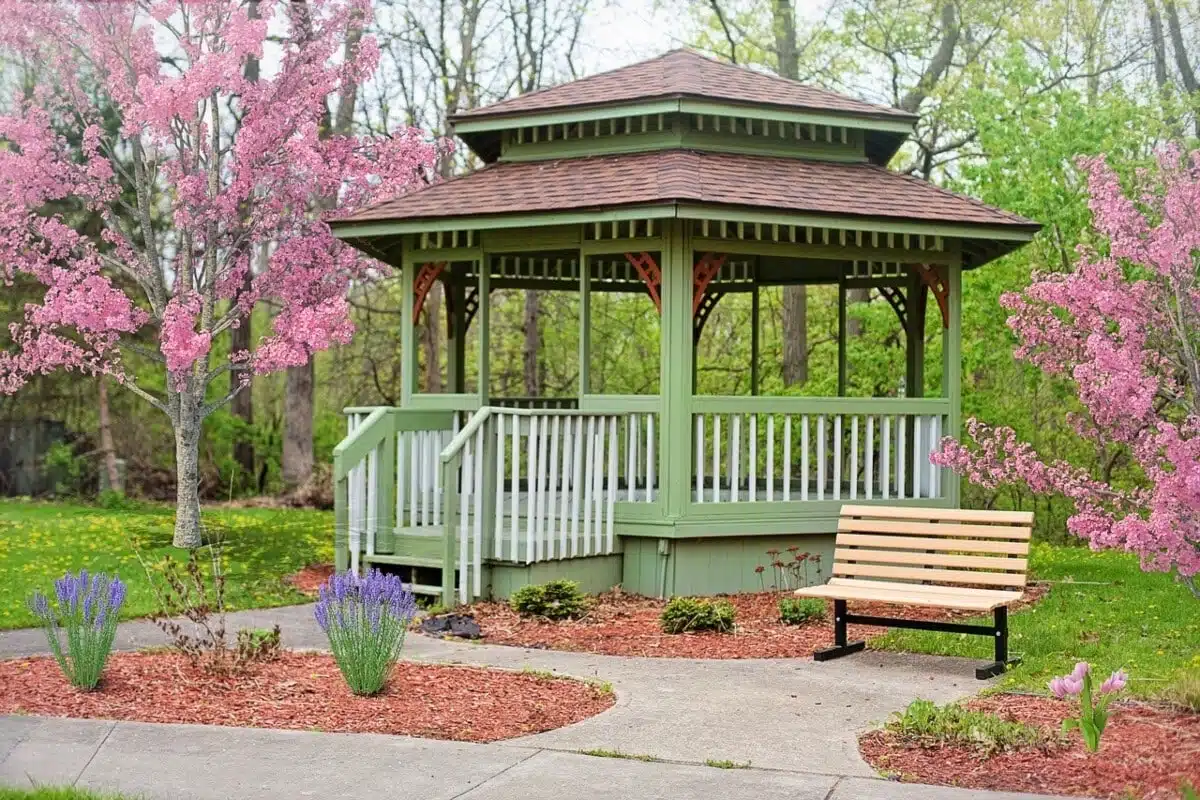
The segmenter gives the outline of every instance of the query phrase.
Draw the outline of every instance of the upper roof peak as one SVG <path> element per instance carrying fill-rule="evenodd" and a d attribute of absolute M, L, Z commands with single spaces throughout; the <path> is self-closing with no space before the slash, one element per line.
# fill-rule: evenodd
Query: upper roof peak
<path fill-rule="evenodd" d="M 849 116 L 915 122 L 916 116 L 896 108 L 870 103 L 806 84 L 719 61 L 690 49 L 675 49 L 655 58 L 505 100 L 455 115 L 451 121 L 513 116 L 576 107 L 582 107 L 681 97 L 727 101 L 748 105 L 806 109 Z"/>

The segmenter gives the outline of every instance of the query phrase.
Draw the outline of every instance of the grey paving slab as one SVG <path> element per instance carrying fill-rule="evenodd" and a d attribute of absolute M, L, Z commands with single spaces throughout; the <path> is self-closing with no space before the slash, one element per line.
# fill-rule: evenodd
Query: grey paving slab
<path fill-rule="evenodd" d="M 656 763 L 543 751 L 464 795 L 461 800 L 560 800 L 585 797 L 591 800 L 726 800 L 825 800 L 836 781 L 836 777 L 796 773 L 741 769 L 722 769 L 699 765 Z"/>
<path fill-rule="evenodd" d="M 359 735 L 139 723 L 120 723 L 78 781 L 83 786 L 175 800 L 266 800 L 313 797 L 328 800 L 376 798 L 451 800 L 530 756 L 532 752 L 463 743 L 380 735 Z"/>
<path fill-rule="evenodd" d="M 64 719 L 33 717 L 0 717 L 0 742 L 10 742 L 0 762 L 0 783 L 28 787 L 41 784 L 61 785 L 73 783 L 91 762 L 103 743 L 116 726 L 113 721 Z"/>
<path fill-rule="evenodd" d="M 950 787 L 900 783 L 875 779 L 848 778 L 838 783 L 828 800 L 1047 800 L 1050 796 L 1037 794 L 1002 792 L 991 792 Z"/>

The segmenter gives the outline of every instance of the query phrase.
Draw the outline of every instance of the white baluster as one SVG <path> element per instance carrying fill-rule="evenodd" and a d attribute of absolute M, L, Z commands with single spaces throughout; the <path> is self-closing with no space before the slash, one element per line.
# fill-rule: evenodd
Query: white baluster
<path fill-rule="evenodd" d="M 766 500 L 771 503 L 774 499 L 774 415 L 767 415 L 767 441 L 766 445 L 767 449 L 766 466 Z"/>
<path fill-rule="evenodd" d="M 560 504 L 558 516 L 559 546 L 559 558 L 567 558 L 569 554 L 568 547 L 568 542 L 570 511 L 570 497 L 571 477 L 573 469 L 570 459 L 573 449 L 572 427 L 573 423 L 572 417 L 564 417 L 562 424 L 563 431 Z"/>
<path fill-rule="evenodd" d="M 868 415 L 866 419 L 865 477 L 864 475 L 865 495 L 867 500 L 873 499 L 874 487 L 874 416 Z"/>
<path fill-rule="evenodd" d="M 512 461 L 511 472 L 510 499 L 510 549 L 511 561 L 515 562 L 519 561 L 519 501 L 520 459 L 521 455 L 520 444 L 520 417 L 514 414 L 511 419 L 512 428 L 511 447 L 511 457 Z"/>
<path fill-rule="evenodd" d="M 586 463 L 585 488 L 583 502 L 583 555 L 591 555 L 591 545 L 592 517 L 594 501 L 595 479 L 594 471 L 596 452 L 595 417 L 590 415 L 587 419 Z"/>
<path fill-rule="evenodd" d="M 572 464 L 573 468 L 571 509 L 571 557 L 579 555 L 579 523 L 581 496 L 583 489 L 583 456 L 584 438 L 583 417 L 575 416 L 574 421 Z"/>
<path fill-rule="evenodd" d="M 472 443 L 469 438 L 465 444 L 460 462 L 461 474 L 461 493 L 458 511 L 459 515 L 458 535 L 459 539 L 459 601 L 464 604 L 470 601 L 469 590 L 470 586 L 469 511 L 472 498 L 472 485 L 474 476 Z"/>
<path fill-rule="evenodd" d="M 396 435 L 396 451 L 395 455 L 396 473 L 396 504 L 395 519 L 397 528 L 403 528 L 405 524 L 404 520 L 406 479 L 405 474 L 406 464 L 404 443 L 406 434 L 402 432 Z"/>
<path fill-rule="evenodd" d="M 504 509 L 504 477 L 505 457 L 504 414 L 494 414 L 496 433 L 495 450 L 496 454 L 495 475 L 495 516 L 493 532 L 494 544 L 493 548 L 494 556 L 497 560 L 502 559 L 503 555 Z"/>
<path fill-rule="evenodd" d="M 833 500 L 840 500 L 841 490 L 842 458 L 842 415 L 838 414 L 834 418 L 833 432 L 834 440 L 833 485 Z"/>
<path fill-rule="evenodd" d="M 913 448 L 912 485 L 912 497 L 916 499 L 922 497 L 922 480 L 924 476 L 924 472 L 921 467 L 921 456 L 924 446 L 922 431 L 922 417 L 917 414 L 914 418 Z"/>
<path fill-rule="evenodd" d="M 737 414 L 732 416 L 731 427 L 730 472 L 731 502 L 738 502 L 740 497 L 741 435 L 741 415 Z"/>
<path fill-rule="evenodd" d="M 749 435 L 748 486 L 749 502 L 756 502 L 757 486 L 756 475 L 757 449 L 757 414 L 751 414 L 749 418 Z"/>
<path fill-rule="evenodd" d="M 442 522 L 443 499 L 442 498 L 441 473 L 439 456 L 443 444 L 441 431 L 432 431 L 428 433 L 429 445 L 427 452 L 428 463 L 427 472 L 432 478 L 431 482 L 432 488 L 431 508 L 434 526 L 440 526 Z"/>
<path fill-rule="evenodd" d="M 906 430 L 906 420 L 904 416 L 897 416 L 897 423 L 896 477 L 897 484 L 896 491 L 897 499 L 904 499 L 905 495 L 905 474 L 906 462 L 905 458 Z"/>
<path fill-rule="evenodd" d="M 377 529 L 377 521 L 379 516 L 378 503 L 378 494 L 376 483 L 378 476 L 378 461 L 382 444 L 371 450 L 368 456 L 366 468 L 367 514 L 366 534 L 367 532 L 366 551 L 367 555 L 373 556 L 375 552 Z"/>
<path fill-rule="evenodd" d="M 890 467 L 891 415 L 885 415 L 882 419 L 881 442 L 881 456 L 880 460 L 881 474 L 881 486 L 882 496 L 884 500 L 890 499 L 890 478 L 889 471 Z"/>
<path fill-rule="evenodd" d="M 785 415 L 784 420 L 783 474 L 783 501 L 786 502 L 790 501 L 791 466 L 792 464 L 792 438 L 791 415 Z"/>
<path fill-rule="evenodd" d="M 654 422 L 655 418 L 654 414 L 647 414 L 646 426 L 647 434 L 647 440 L 646 451 L 647 455 L 646 470 L 646 502 L 650 503 L 654 502 L 654 492 L 656 465 L 656 443 Z"/>
<path fill-rule="evenodd" d="M 482 593 L 482 553 L 484 544 L 483 539 L 483 484 L 485 449 L 485 426 L 481 425 L 476 433 L 475 455 L 471 465 L 473 473 L 473 552 L 472 579 L 474 596 L 479 597 Z"/>
<path fill-rule="evenodd" d="M 801 440 L 801 476 L 802 480 L 801 493 L 801 500 L 806 502 L 809 498 L 809 419 L 807 415 L 802 415 Z"/>
<path fill-rule="evenodd" d="M 696 438 L 695 471 L 696 503 L 703 503 L 704 470 L 705 448 L 704 444 L 705 428 L 703 414 L 696 414 Z"/>
<path fill-rule="evenodd" d="M 420 459 L 422 506 L 422 526 L 428 526 L 432 523 L 433 515 L 432 509 L 433 501 L 433 482 L 429 473 L 429 452 L 431 448 L 430 431 L 423 431 L 419 433 L 420 439 Z"/>
<path fill-rule="evenodd" d="M 604 479 L 606 440 L 605 432 L 606 420 L 603 416 L 597 420 L 596 433 L 595 459 L 591 466 L 593 482 L 593 498 L 594 506 L 592 510 L 594 539 L 592 543 L 593 551 L 598 554 L 602 552 L 603 540 L 603 512 L 605 500 L 604 495 Z"/>
<path fill-rule="evenodd" d="M 850 498 L 853 500 L 858 498 L 858 455 L 859 433 L 859 421 L 857 416 L 851 417 L 851 440 L 850 463 Z"/>
<path fill-rule="evenodd" d="M 618 440 L 617 419 L 614 415 L 609 421 L 609 453 L 608 476 L 607 508 L 605 552 L 609 554 L 613 552 L 615 540 L 614 521 L 615 502 L 617 494 L 617 444 Z"/>
<path fill-rule="evenodd" d="M 411 496 L 410 513 L 410 523 L 414 528 L 420 525 L 422 490 L 420 479 L 421 475 L 420 446 L 421 436 L 419 431 L 413 431 L 408 434 L 409 459 L 410 465 L 410 492 Z"/>
<path fill-rule="evenodd" d="M 712 464 L 713 486 L 711 494 L 712 502 L 716 503 L 720 502 L 720 465 L 721 461 L 720 454 L 721 433 L 720 426 L 720 414 L 713 414 L 713 445 Z"/>
<path fill-rule="evenodd" d="M 558 487 L 561 475 L 560 470 L 560 430 L 561 418 L 558 414 L 552 417 L 550 452 L 550 463 L 548 471 L 549 481 L 545 515 L 546 519 L 545 528 L 547 537 L 546 550 L 546 558 L 551 559 L 555 558 L 555 547 L 558 536 L 559 522 L 556 518 L 556 506 Z"/>
<path fill-rule="evenodd" d="M 930 418 L 931 429 L 929 455 L 931 455 L 938 450 L 941 437 L 941 415 L 935 415 Z M 941 497 L 941 470 L 929 460 L 930 474 L 931 497 Z"/>
<path fill-rule="evenodd" d="M 817 478 L 818 500 L 824 500 L 825 496 L 826 441 L 825 430 L 825 418 L 822 414 L 817 421 Z"/>
<path fill-rule="evenodd" d="M 540 472 L 538 458 L 539 428 L 539 416 L 529 416 L 529 434 L 527 440 L 528 461 L 527 474 L 527 486 L 525 510 L 525 537 L 526 541 L 525 564 L 540 559 L 540 544 L 537 540 L 537 488 L 540 481 Z"/>

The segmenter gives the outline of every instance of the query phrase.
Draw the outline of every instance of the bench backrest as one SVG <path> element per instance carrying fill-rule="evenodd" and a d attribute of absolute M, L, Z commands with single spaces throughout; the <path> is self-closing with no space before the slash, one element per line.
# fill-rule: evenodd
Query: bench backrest
<path fill-rule="evenodd" d="M 832 576 L 836 577 L 929 583 L 939 585 L 1020 588 L 1025 586 L 1033 516 L 1031 512 L 971 510 L 863 505 L 843 505 L 839 519 Z"/>

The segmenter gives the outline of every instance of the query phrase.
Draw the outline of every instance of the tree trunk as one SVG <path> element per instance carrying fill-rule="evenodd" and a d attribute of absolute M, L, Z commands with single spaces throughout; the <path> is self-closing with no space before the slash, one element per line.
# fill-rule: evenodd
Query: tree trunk
<path fill-rule="evenodd" d="M 808 378 L 807 347 L 807 287 L 803 285 L 790 285 L 783 288 L 782 326 L 783 330 L 783 356 L 782 375 L 785 386 L 792 386 L 804 384 Z"/>
<path fill-rule="evenodd" d="M 782 377 L 785 386 L 793 386 L 805 383 L 808 377 L 807 348 L 807 285 L 790 285 L 783 288 L 783 304 L 782 317 L 783 349 Z M 778 72 L 782 77 L 799 80 L 799 69 L 794 7 L 792 0 L 774 0 L 772 8 L 772 18 Z"/>
<path fill-rule="evenodd" d="M 865 303 L 870 301 L 870 289 L 864 288 L 851 288 L 846 291 L 847 306 L 852 306 L 857 303 Z M 849 337 L 854 338 L 861 336 L 863 332 L 861 320 L 851 316 L 847 320 L 847 333 Z"/>
<path fill-rule="evenodd" d="M 107 376 L 101 375 L 99 379 L 99 394 L 98 401 L 100 449 L 103 457 L 103 464 L 107 481 L 107 490 L 123 493 L 123 486 L 120 479 L 111 428 L 109 399 L 107 389 Z"/>
<path fill-rule="evenodd" d="M 234 459 L 240 468 L 247 485 L 253 480 L 255 464 L 255 449 L 248 435 L 240 436 L 234 443 Z M 230 405 L 231 413 L 245 423 L 248 428 L 253 424 L 254 419 L 253 408 L 252 383 L 249 383 L 234 395 Z M 252 345 L 251 336 L 251 319 L 248 315 L 231 332 L 231 352 L 249 351 Z M 248 374 L 234 371 L 230 373 L 230 392 L 236 390 L 241 382 Z M 243 280 L 242 293 L 248 293 L 252 289 L 253 270 L 248 269 Z M 265 246 L 261 250 L 265 256 Z"/>
<path fill-rule="evenodd" d="M 539 324 L 540 320 L 540 294 L 535 291 L 526 291 L 525 296 L 523 331 L 524 335 L 523 354 L 524 393 L 529 397 L 540 397 L 542 393 L 538 364 L 538 356 L 540 348 Z"/>
<path fill-rule="evenodd" d="M 439 324 L 442 288 L 440 281 L 435 281 L 428 291 L 423 308 L 424 317 L 421 323 L 421 334 L 425 360 L 425 375 L 424 392 L 432 394 L 442 393 L 440 329 Z"/>
<path fill-rule="evenodd" d="M 203 545 L 199 495 L 199 443 L 201 427 L 200 410 L 198 404 L 191 397 L 190 390 L 180 394 L 177 417 L 174 421 L 176 454 L 177 498 L 176 518 L 173 545 L 179 548 L 194 549 Z"/>
<path fill-rule="evenodd" d="M 313 448 L 313 406 L 314 366 L 311 358 L 305 366 L 288 368 L 286 374 L 285 413 L 285 425 L 281 469 L 283 482 L 289 490 L 303 485 L 311 477 L 314 463 Z"/>

